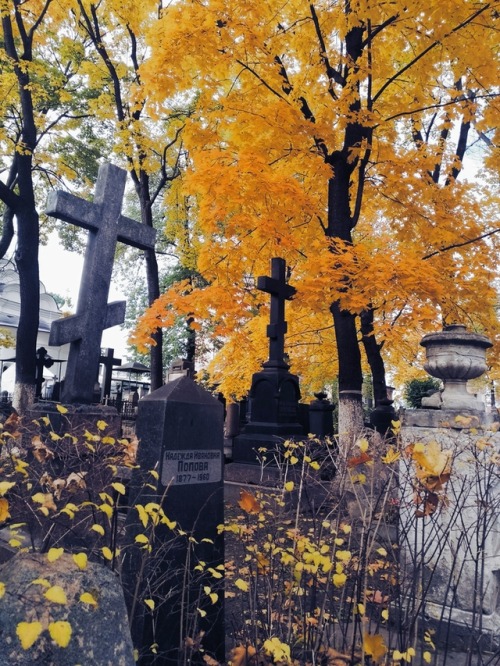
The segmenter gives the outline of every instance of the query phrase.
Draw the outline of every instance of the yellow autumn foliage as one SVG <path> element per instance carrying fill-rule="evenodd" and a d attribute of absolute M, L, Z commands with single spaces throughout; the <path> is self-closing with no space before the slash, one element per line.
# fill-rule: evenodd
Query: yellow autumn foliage
<path fill-rule="evenodd" d="M 149 345 L 155 326 L 172 324 L 176 315 L 192 316 L 196 325 L 209 320 L 213 335 L 225 343 L 208 368 L 210 377 L 226 395 L 241 396 L 267 353 L 268 297 L 246 286 L 245 277 L 267 275 L 271 256 L 285 257 L 297 295 L 287 307 L 287 347 L 293 371 L 301 375 L 305 393 L 317 390 L 336 375 L 338 362 L 330 305 L 334 302 L 355 315 L 374 308 L 376 337 L 394 369 L 414 363 L 421 335 L 467 316 L 470 327 L 492 336 L 498 351 L 500 330 L 495 308 L 498 241 L 495 224 L 499 202 L 493 184 L 498 168 L 498 154 L 491 139 L 499 125 L 494 93 L 498 75 L 492 12 L 487 4 L 475 6 L 437 1 L 357 3 L 346 13 L 341 4 L 209 0 L 203 3 L 172 2 L 149 32 L 150 55 L 141 68 L 141 83 L 149 90 L 148 109 L 152 115 L 170 99 L 197 103 L 183 131 L 183 144 L 190 155 L 186 170 L 167 194 L 167 232 L 188 265 L 204 277 L 203 287 L 179 283 L 162 296 L 141 320 L 133 340 L 140 348 Z M 349 212 L 353 226 L 344 238 L 328 226 L 329 184 L 335 176 L 335 160 L 340 157 L 349 173 Z M 467 142 L 484 137 L 480 180 L 464 168 L 468 158 L 456 141 L 457 134 Z M 357 29 L 364 35 L 355 65 L 345 59 L 345 39 Z M 365 139 L 349 144 L 351 128 L 359 126 Z M 185 200 L 191 201 L 186 230 Z"/>

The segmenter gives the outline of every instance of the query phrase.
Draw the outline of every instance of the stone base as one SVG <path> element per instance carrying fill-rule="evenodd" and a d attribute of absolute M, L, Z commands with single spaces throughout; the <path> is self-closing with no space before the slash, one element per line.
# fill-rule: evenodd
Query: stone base
<path fill-rule="evenodd" d="M 452 428 L 462 430 L 460 429 L 490 425 L 499 420 L 498 413 L 488 413 L 484 411 L 476 410 L 434 409 L 422 409 L 406 410 L 402 409 L 400 415 L 401 422 L 404 427 Z"/>
<path fill-rule="evenodd" d="M 436 646 L 452 646 L 453 651 L 464 652 L 496 653 L 500 648 L 500 614 L 496 612 L 489 614 L 473 613 L 469 611 L 465 611 L 458 608 L 446 606 L 432 602 L 426 602 L 424 615 L 425 619 L 425 628 L 435 630 L 432 638 Z"/>
<path fill-rule="evenodd" d="M 35 403 L 27 414 L 27 420 L 38 420 L 44 417 L 48 417 L 50 421 L 50 429 L 61 436 L 67 433 L 80 437 L 86 429 L 93 433 L 99 432 L 96 425 L 99 420 L 107 423 L 105 434 L 113 437 L 121 437 L 121 417 L 115 407 L 105 405 L 89 404 L 78 404 L 62 405 L 67 410 L 63 415 L 58 409 L 59 403 L 47 401 Z"/>
<path fill-rule="evenodd" d="M 224 483 L 232 483 L 240 485 L 248 485 L 264 487 L 268 489 L 277 487 L 281 480 L 281 472 L 279 468 L 275 466 L 268 466 L 264 467 L 256 464 L 233 462 L 226 465 L 224 469 Z"/>
<path fill-rule="evenodd" d="M 287 437 L 287 435 L 279 435 L 268 434 L 250 433 L 240 435 L 233 439 L 232 452 L 232 458 L 234 462 L 249 463 L 255 465 L 260 465 L 264 456 L 266 459 L 266 464 L 272 463 L 274 456 L 280 456 L 280 446 Z M 290 434 L 290 438 L 293 438 L 294 434 Z"/>

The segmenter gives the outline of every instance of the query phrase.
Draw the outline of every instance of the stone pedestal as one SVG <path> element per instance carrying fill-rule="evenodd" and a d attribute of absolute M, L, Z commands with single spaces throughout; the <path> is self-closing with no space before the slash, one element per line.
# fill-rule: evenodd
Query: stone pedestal
<path fill-rule="evenodd" d="M 315 394 L 316 399 L 310 402 L 309 407 L 309 432 L 320 438 L 328 437 L 333 435 L 333 412 L 334 406 L 327 398 L 326 393 L 319 392 Z"/>
<path fill-rule="evenodd" d="M 414 582 L 413 595 L 421 596 L 423 611 L 438 639 L 450 641 L 458 647 L 466 648 L 468 640 L 486 650 L 500 648 L 500 478 L 497 461 L 500 451 L 500 437 L 492 416 L 476 410 L 421 410 L 403 411 L 401 430 L 403 449 L 406 453 L 400 460 L 400 549 L 403 590 Z"/>
<path fill-rule="evenodd" d="M 242 462 L 258 463 L 259 453 L 276 450 L 280 442 L 287 438 L 297 436 L 303 436 L 303 429 L 299 422 L 299 407 L 300 393 L 298 377 L 289 373 L 286 367 L 280 368 L 271 367 L 253 375 L 252 386 L 249 397 L 249 405 L 248 422 L 239 436 L 233 440 L 233 461 Z"/>

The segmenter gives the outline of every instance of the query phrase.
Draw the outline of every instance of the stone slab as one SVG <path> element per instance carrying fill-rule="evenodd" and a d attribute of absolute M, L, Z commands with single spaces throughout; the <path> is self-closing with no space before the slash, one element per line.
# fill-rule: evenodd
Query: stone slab
<path fill-rule="evenodd" d="M 89 562 L 84 570 L 79 569 L 70 554 L 63 554 L 57 561 L 49 563 L 46 555 L 36 553 L 27 553 L 16 555 L 0 568 L 0 579 L 5 585 L 5 594 L 0 601 L 0 663 L 23 666 L 65 666 L 80 664 L 88 666 L 134 666 L 133 650 L 122 589 L 118 577 L 110 570 L 98 564 Z M 16 630 L 19 622 L 41 622 L 43 630 L 37 640 L 27 649 L 22 649 Z M 52 640 L 48 630 L 49 624 L 58 621 L 68 622 L 71 627 L 71 636 L 67 647 L 60 647 Z M 46 580 L 50 586 L 60 586 L 64 591 L 67 600 L 66 604 L 50 602 L 44 595 L 47 586 L 32 583 L 38 579 Z M 86 592 L 91 593 L 97 604 L 83 603 L 79 597 Z"/>

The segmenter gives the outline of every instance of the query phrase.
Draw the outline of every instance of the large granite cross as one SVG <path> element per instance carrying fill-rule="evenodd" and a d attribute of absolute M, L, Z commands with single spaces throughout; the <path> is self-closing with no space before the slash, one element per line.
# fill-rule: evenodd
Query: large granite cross
<path fill-rule="evenodd" d="M 271 263 L 271 277 L 265 276 L 258 277 L 257 284 L 257 289 L 271 294 L 270 323 L 267 327 L 267 335 L 270 339 L 269 346 L 269 360 L 263 364 L 263 368 L 281 368 L 288 369 L 288 365 L 284 359 L 284 337 L 287 331 L 287 324 L 285 320 L 285 301 L 291 299 L 296 292 L 295 288 L 287 284 L 286 279 L 286 263 L 284 259 L 280 258 L 272 258 Z"/>
<path fill-rule="evenodd" d="M 107 302 L 112 273 L 115 250 L 117 241 L 145 250 L 154 247 L 156 233 L 154 229 L 121 215 L 121 210 L 127 172 L 111 164 L 104 164 L 99 169 L 93 203 L 61 191 L 49 193 L 46 214 L 86 229 L 89 233 L 76 314 L 53 322 L 48 345 L 55 346 L 71 343 L 61 400 L 70 403 L 92 403 L 95 384 L 97 380 L 102 332 L 107 328 L 124 323 L 126 301 Z"/>

